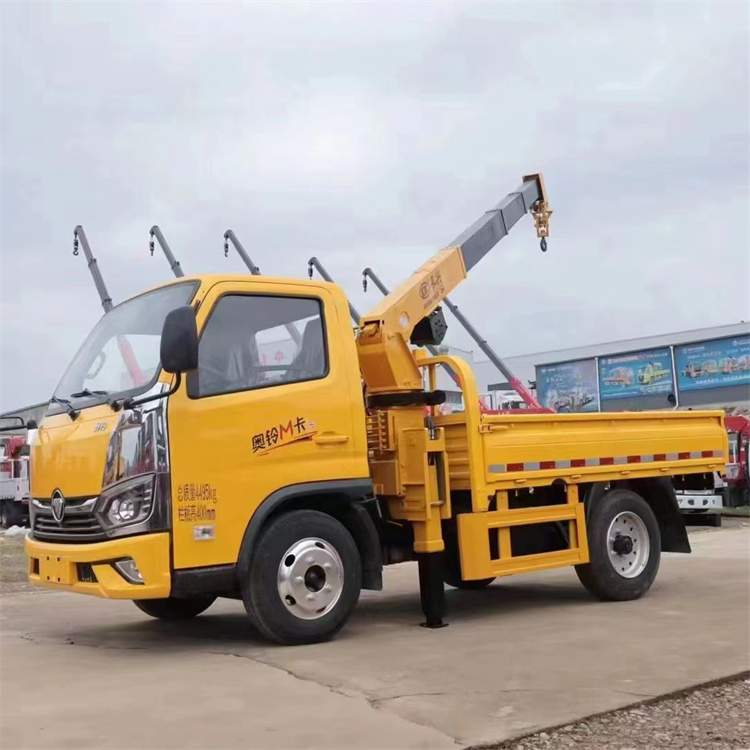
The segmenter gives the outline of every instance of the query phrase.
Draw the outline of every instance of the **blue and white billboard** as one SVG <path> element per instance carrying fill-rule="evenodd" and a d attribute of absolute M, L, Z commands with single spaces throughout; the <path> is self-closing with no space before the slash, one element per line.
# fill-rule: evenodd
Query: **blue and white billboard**
<path fill-rule="evenodd" d="M 538 398 L 541 404 L 558 412 L 595 412 L 599 410 L 597 387 L 597 371 L 595 359 L 549 365 L 536 366 Z"/>
<path fill-rule="evenodd" d="M 631 397 L 647 396 L 673 392 L 674 388 L 671 353 L 669 348 L 661 348 L 626 354 L 604 357 L 599 358 L 599 375 L 600 397 L 602 401 Z"/>
<path fill-rule="evenodd" d="M 750 385 L 750 335 L 740 337 L 720 339 L 697 343 L 675 346 L 675 361 L 679 391 L 692 391 L 727 386 Z"/>

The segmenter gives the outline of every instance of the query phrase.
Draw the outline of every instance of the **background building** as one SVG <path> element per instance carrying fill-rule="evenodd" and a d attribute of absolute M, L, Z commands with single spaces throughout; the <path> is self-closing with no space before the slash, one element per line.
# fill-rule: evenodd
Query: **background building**
<path fill-rule="evenodd" d="M 741 322 L 736 324 L 642 337 L 562 350 L 542 352 L 505 359 L 512 372 L 525 383 L 534 383 L 539 401 L 559 411 L 605 411 L 671 408 L 691 408 L 714 407 L 747 409 L 750 405 L 750 323 Z M 475 361 L 473 365 L 480 392 L 503 391 L 510 387 L 490 361 Z"/>

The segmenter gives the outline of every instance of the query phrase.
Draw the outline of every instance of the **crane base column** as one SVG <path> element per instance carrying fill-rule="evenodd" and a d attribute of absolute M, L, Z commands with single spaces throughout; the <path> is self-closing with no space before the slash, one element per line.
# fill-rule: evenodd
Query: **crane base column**
<path fill-rule="evenodd" d="M 443 623 L 444 607 L 443 552 L 433 552 L 429 553 L 417 553 L 419 576 L 421 607 L 426 619 L 422 626 L 433 629 L 445 627 L 448 623 Z"/>

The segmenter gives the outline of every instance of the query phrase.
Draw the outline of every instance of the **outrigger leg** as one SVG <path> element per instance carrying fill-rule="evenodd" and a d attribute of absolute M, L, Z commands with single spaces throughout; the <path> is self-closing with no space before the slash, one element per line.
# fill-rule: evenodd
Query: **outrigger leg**
<path fill-rule="evenodd" d="M 432 629 L 448 626 L 443 621 L 445 597 L 444 592 L 443 569 L 443 552 L 434 552 L 430 553 L 417 553 L 419 575 L 421 606 L 426 620 L 421 626 Z"/>

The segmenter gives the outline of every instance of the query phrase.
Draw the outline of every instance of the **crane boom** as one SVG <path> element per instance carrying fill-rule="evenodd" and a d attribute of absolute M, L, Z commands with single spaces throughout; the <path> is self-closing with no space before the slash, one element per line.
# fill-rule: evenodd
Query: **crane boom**
<path fill-rule="evenodd" d="M 390 291 L 372 269 L 368 267 L 363 270 L 363 290 L 367 291 L 367 278 L 371 279 L 379 289 L 383 295 L 387 296 Z M 448 364 L 442 363 L 442 367 L 455 384 L 461 386 L 456 374 Z M 441 355 L 440 349 L 428 343 L 425 348 L 429 351 L 432 356 L 436 357 Z M 480 396 L 480 410 L 487 411 L 487 407 Z"/>
<path fill-rule="evenodd" d="M 184 277 L 184 273 L 181 268 L 180 263 L 176 260 L 163 234 L 158 226 L 155 225 L 150 228 L 150 252 L 153 257 L 154 250 L 154 236 L 159 243 L 170 265 L 175 277 L 180 278 Z"/>
<path fill-rule="evenodd" d="M 321 262 L 314 256 L 308 260 L 308 275 L 312 279 L 313 269 L 316 269 L 322 278 L 329 283 L 335 283 Z M 358 325 L 361 317 L 359 313 L 353 305 L 348 301 L 348 306 L 351 317 L 356 326 Z"/>
<path fill-rule="evenodd" d="M 228 258 L 229 246 L 230 240 L 243 261 L 248 268 L 251 274 L 257 276 L 261 275 L 260 269 L 252 260 L 243 247 L 233 230 L 229 229 L 224 233 L 224 255 Z M 286 324 L 285 328 L 296 345 L 300 345 L 302 338 L 300 333 L 294 324 Z"/>
<path fill-rule="evenodd" d="M 495 352 L 454 303 L 446 296 L 443 301 L 454 316 L 458 320 L 488 358 L 497 368 L 528 407 L 538 410 L 543 408 L 529 390 L 523 385 L 522 381 L 513 374 L 504 362 Z M 391 292 L 371 268 L 367 267 L 363 271 L 363 287 L 366 292 L 368 277 L 376 285 L 383 295 L 387 296 Z M 436 357 L 439 352 L 435 347 L 427 346 L 428 350 Z M 480 396 L 480 407 L 485 405 Z"/>
<path fill-rule="evenodd" d="M 84 252 L 89 270 L 92 276 L 103 308 L 105 313 L 110 311 L 114 305 L 98 266 L 97 260 L 93 255 L 85 233 L 81 225 L 77 225 L 74 230 L 74 241 L 73 256 L 79 255 L 79 242 Z"/>
<path fill-rule="evenodd" d="M 74 230 L 74 242 L 73 255 L 77 256 L 79 252 L 79 243 L 83 248 L 87 263 L 99 295 L 105 314 L 113 309 L 113 303 L 98 266 L 97 260 L 93 255 L 85 233 L 81 225 L 77 225 Z M 117 336 L 117 343 L 133 383 L 139 385 L 147 381 L 138 363 L 129 341 L 125 337 Z"/>
<path fill-rule="evenodd" d="M 503 199 L 496 207 L 488 211 L 455 239 L 452 244 L 440 250 L 395 290 L 360 319 L 360 332 L 357 340 L 362 374 L 370 394 L 406 391 L 419 391 L 422 387 L 421 373 L 409 348 L 409 342 L 420 345 L 441 343 L 445 331 L 445 322 L 439 307 L 449 293 L 465 278 L 467 274 L 510 230 L 527 213 L 533 213 L 537 231 L 545 250 L 550 212 L 542 175 L 524 176 L 522 185 Z"/>
<path fill-rule="evenodd" d="M 236 250 L 252 275 L 261 275 L 259 267 L 255 264 L 247 253 L 234 232 L 230 228 L 224 234 L 224 251 L 225 257 L 228 257 L 229 243 L 231 241 Z"/>

